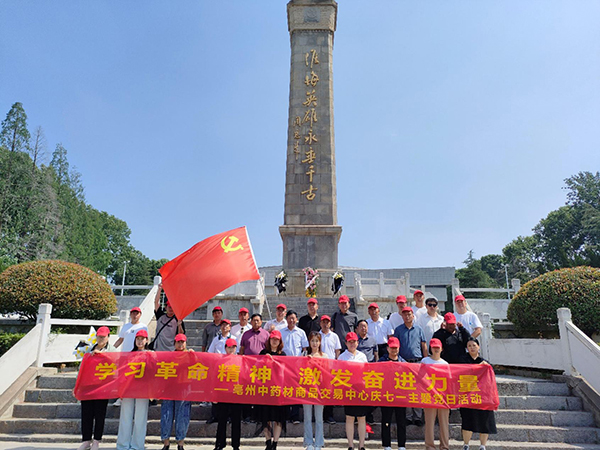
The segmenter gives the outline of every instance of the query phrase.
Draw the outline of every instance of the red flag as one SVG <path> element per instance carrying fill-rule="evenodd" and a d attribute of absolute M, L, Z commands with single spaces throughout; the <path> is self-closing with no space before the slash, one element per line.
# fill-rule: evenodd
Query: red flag
<path fill-rule="evenodd" d="M 234 284 L 247 280 L 260 279 L 247 231 L 245 226 L 207 238 L 161 267 L 159 271 L 163 278 L 163 288 L 178 319 L 183 319 L 211 298 Z"/>

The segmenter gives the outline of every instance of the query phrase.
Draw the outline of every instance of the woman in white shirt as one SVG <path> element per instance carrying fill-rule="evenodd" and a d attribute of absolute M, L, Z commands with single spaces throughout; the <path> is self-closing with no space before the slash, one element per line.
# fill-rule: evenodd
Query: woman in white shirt
<path fill-rule="evenodd" d="M 446 408 L 424 408 L 425 424 L 425 444 L 426 450 L 435 450 L 435 445 L 434 428 L 437 415 L 439 424 L 440 442 L 440 450 L 449 450 L 449 414 L 450 410 Z M 441 358 L 442 344 L 439 339 L 434 338 L 430 340 L 429 344 L 431 356 L 426 357 L 421 360 L 421 364 L 438 364 L 449 365 L 446 361 Z"/>
<path fill-rule="evenodd" d="M 359 446 L 359 450 L 364 450 L 366 431 L 366 415 L 369 408 L 365 406 L 354 406 L 345 406 L 346 424 L 346 434 L 348 442 L 348 446 L 349 450 L 353 449 L 354 425 L 355 417 L 358 424 Z M 351 332 L 346 334 L 346 345 L 347 349 L 339 356 L 338 360 L 343 361 L 368 363 L 366 356 L 361 352 L 357 350 L 358 344 L 358 337 L 356 333 Z"/>

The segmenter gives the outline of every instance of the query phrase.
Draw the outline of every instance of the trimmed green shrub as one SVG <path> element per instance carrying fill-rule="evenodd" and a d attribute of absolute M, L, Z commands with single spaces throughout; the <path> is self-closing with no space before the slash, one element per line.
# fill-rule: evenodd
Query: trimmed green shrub
<path fill-rule="evenodd" d="M 87 268 L 76 264 L 54 260 L 28 262 L 11 266 L 0 274 L 0 313 L 16 313 L 31 319 L 36 319 L 39 303 L 49 303 L 53 305 L 52 317 L 59 318 L 90 319 L 104 319 L 117 310 L 116 299 L 108 283 L 99 275 Z"/>
<path fill-rule="evenodd" d="M 21 338 L 25 336 L 25 333 L 8 333 L 0 332 L 0 357 L 5 353 L 21 339 Z"/>
<path fill-rule="evenodd" d="M 558 324 L 557 309 L 563 307 L 571 309 L 573 323 L 589 336 L 596 332 L 600 331 L 600 269 L 584 266 L 548 272 L 526 283 L 514 297 L 508 307 L 507 317 L 515 325 L 518 330 L 532 330 L 544 325 L 554 325 Z"/>

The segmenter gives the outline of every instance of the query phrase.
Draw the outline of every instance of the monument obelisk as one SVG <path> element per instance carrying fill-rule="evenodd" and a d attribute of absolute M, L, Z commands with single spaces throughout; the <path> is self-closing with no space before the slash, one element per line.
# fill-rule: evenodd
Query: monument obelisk
<path fill-rule="evenodd" d="M 334 271 L 338 266 L 338 245 L 342 229 L 337 223 L 337 214 L 333 102 L 332 54 L 337 15 L 337 3 L 333 0 L 292 0 L 287 4 L 288 24 L 291 42 L 290 94 L 287 151 L 284 223 L 279 230 L 283 241 L 283 267 L 292 277 L 306 267 L 316 268 L 323 272 Z M 291 279 L 292 294 L 301 294 L 300 289 L 293 288 L 296 284 Z"/>

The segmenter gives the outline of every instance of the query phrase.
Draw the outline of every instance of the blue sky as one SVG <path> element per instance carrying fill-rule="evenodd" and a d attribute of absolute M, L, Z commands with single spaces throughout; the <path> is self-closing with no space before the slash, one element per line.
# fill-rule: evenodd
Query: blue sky
<path fill-rule="evenodd" d="M 460 266 L 471 248 L 477 257 L 497 252 L 518 235 L 529 235 L 537 222 L 565 202 L 564 179 L 580 171 L 599 171 L 600 161 L 600 1 L 453 1 L 409 2 L 340 0 L 333 58 L 338 207 L 338 223 L 344 227 L 339 249 L 339 265 L 373 268 L 444 266 Z M 59 141 L 67 148 L 69 160 L 81 173 L 87 202 L 128 222 L 132 243 L 150 258 L 173 257 L 209 235 L 247 224 L 259 266 L 281 264 L 282 243 L 278 231 L 283 215 L 290 53 L 285 1 L 53 1 L 3 0 L 0 4 L 0 115 L 4 116 L 14 102 L 23 102 L 32 129 L 41 124 L 46 134 L 49 155 Z"/>

